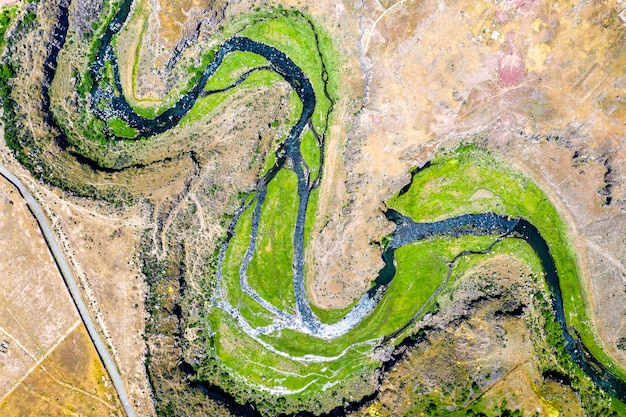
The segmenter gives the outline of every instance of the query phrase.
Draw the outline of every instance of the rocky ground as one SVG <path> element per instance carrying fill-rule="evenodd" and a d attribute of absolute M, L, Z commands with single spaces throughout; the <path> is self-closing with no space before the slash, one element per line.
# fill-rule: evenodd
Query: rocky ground
<path fill-rule="evenodd" d="M 533 341 L 541 337 L 530 323 L 539 315 L 532 303 L 533 295 L 540 290 L 528 269 L 513 258 L 499 256 L 481 262 L 452 284 L 451 289 L 441 300 L 441 310 L 427 316 L 415 326 L 422 328 L 420 341 L 403 352 L 399 360 L 381 379 L 378 396 L 375 400 L 354 412 L 354 416 L 437 415 L 458 411 L 462 415 L 468 415 L 470 411 L 497 410 L 505 403 L 504 409 L 524 410 L 523 415 L 557 415 L 578 416 L 583 415 L 580 403 L 571 387 L 542 375 L 541 368 L 547 360 L 538 358 Z"/>

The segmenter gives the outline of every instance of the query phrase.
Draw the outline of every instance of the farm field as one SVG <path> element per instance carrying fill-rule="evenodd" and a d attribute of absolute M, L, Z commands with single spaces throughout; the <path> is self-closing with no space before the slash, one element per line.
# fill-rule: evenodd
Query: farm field
<path fill-rule="evenodd" d="M 0 404 L 0 412 L 6 415 L 35 416 L 44 414 L 61 415 L 120 416 L 124 415 L 114 390 L 83 326 L 79 325 L 35 368 L 21 382 Z"/>

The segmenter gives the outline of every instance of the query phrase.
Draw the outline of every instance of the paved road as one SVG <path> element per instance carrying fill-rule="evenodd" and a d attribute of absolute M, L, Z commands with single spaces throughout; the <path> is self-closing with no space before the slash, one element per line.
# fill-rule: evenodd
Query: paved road
<path fill-rule="evenodd" d="M 130 403 L 119 373 L 112 358 L 109 353 L 105 345 L 102 341 L 84 302 L 79 291 L 76 281 L 63 255 L 53 232 L 40 206 L 22 182 L 2 165 L 0 163 L 0 175 L 2 175 L 18 189 L 37 221 L 49 248 L 50 249 L 83 322 L 96 349 L 118 393 L 120 399 L 128 417 L 134 417 L 135 415 Z"/>

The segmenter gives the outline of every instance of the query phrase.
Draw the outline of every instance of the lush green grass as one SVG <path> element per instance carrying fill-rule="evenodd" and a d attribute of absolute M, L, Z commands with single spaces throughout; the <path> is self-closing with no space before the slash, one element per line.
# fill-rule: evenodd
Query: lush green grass
<path fill-rule="evenodd" d="M 333 324 L 339 322 L 352 308 L 358 301 L 356 298 L 350 305 L 344 308 L 329 309 L 325 309 L 318 307 L 313 304 L 310 305 L 313 312 L 315 313 L 322 323 L 329 324 Z"/>
<path fill-rule="evenodd" d="M 265 153 L 262 166 L 259 175 L 261 177 L 268 173 L 271 168 L 276 164 L 277 160 L 276 155 L 276 151 L 280 142 L 284 141 L 287 135 L 283 135 L 281 138 L 273 143 L 268 152 Z"/>
<path fill-rule="evenodd" d="M 608 396 L 598 393 L 595 385 L 572 361 L 563 346 L 563 339 L 560 327 L 556 321 L 547 301 L 543 299 L 544 306 L 540 309 L 545 311 L 545 321 L 531 326 L 532 337 L 537 351 L 540 369 L 554 369 L 572 376 L 572 385 L 579 392 L 584 408 L 589 415 L 609 415 L 606 406 Z M 543 273 L 541 262 L 532 248 L 522 239 L 506 238 L 493 246 L 489 254 L 471 254 L 459 258 L 453 271 L 448 289 L 437 298 L 442 310 L 448 309 L 455 302 L 452 296 L 456 288 L 468 275 L 475 274 L 479 264 L 493 256 L 500 255 L 511 257 L 521 264 L 528 267 L 530 273 L 536 277 L 541 277 Z M 501 404 L 492 405 L 493 398 L 488 395 L 483 399 L 480 390 L 472 388 L 477 396 L 473 402 L 465 396 L 460 397 L 454 394 L 442 396 L 436 391 L 429 394 L 417 397 L 413 407 L 407 414 L 417 415 L 426 410 L 427 415 L 471 416 L 476 415 L 488 416 L 501 414 L 504 408 Z M 549 389 L 545 392 L 543 384 L 531 386 L 536 394 L 548 398 L 556 394 Z M 457 394 L 464 389 L 468 392 L 472 386 L 472 379 L 465 381 L 459 380 L 456 385 Z M 623 416 L 623 403 L 613 400 L 609 406 Z M 500 399 L 504 402 L 507 398 L 506 394 Z M 564 384 L 562 390 L 569 390 Z M 533 309 L 540 308 L 534 304 Z M 546 292 L 548 287 L 543 283 Z M 537 282 L 542 286 L 542 281 Z"/>
<path fill-rule="evenodd" d="M 238 22 L 232 23 L 223 33 L 224 40 L 234 35 L 247 37 L 273 46 L 285 53 L 306 73 L 312 83 L 316 94 L 317 104 L 313 119 L 314 126 L 319 133 L 325 131 L 328 122 L 327 113 L 331 103 L 326 94 L 335 100 L 337 96 L 338 80 L 337 74 L 332 69 L 338 67 L 340 61 L 329 35 L 320 28 L 316 26 L 301 12 L 279 8 L 257 13 L 246 17 Z M 220 67 L 207 83 L 206 90 L 214 90 L 224 88 L 236 80 L 245 70 L 264 65 L 268 62 L 262 57 L 253 53 L 237 51 L 228 55 Z M 213 58 L 214 49 L 203 55 L 201 66 L 189 68 L 190 78 L 186 88 L 173 90 L 164 98 L 158 106 L 142 106 L 139 101 L 125 93 L 130 104 L 137 113 L 145 117 L 151 118 L 160 113 L 175 102 L 176 96 L 187 90 L 198 78 L 200 74 Z M 135 89 L 138 72 L 139 53 L 141 46 L 141 40 L 137 47 L 133 69 L 133 89 Z M 130 18 L 131 22 L 136 19 L 145 19 L 145 13 L 138 9 Z M 323 78 L 322 61 L 320 50 L 323 55 L 325 66 L 330 69 L 326 75 L 326 86 Z M 205 109 L 199 112 L 204 115 L 213 108 Z M 140 35 L 142 39 L 145 31 L 145 21 Z"/>
<path fill-rule="evenodd" d="M 616 412 L 618 416 L 626 416 L 626 404 L 616 399 L 613 399 L 612 403 L 611 401 L 611 406 L 612 410 Z"/>
<path fill-rule="evenodd" d="M 300 148 L 303 158 L 310 170 L 310 181 L 313 182 L 318 177 L 321 164 L 320 163 L 320 148 L 316 138 L 311 130 L 307 130 L 303 135 Z"/>
<path fill-rule="evenodd" d="M 163 97 L 159 101 L 151 97 L 144 99 L 136 97 L 137 83 L 140 67 L 140 57 L 143 41 L 148 29 L 150 10 L 150 3 L 146 1 L 136 3 L 134 10 L 128 18 L 123 31 L 127 28 L 139 26 L 141 29 L 138 35 L 139 40 L 134 51 L 134 59 L 132 65 L 132 74 L 131 87 L 132 91 L 124 91 L 123 93 L 132 109 L 141 116 L 150 119 L 155 117 L 174 105 L 180 96 L 188 91 L 193 87 L 204 69 L 212 59 L 212 51 L 208 51 L 201 59 L 202 64 L 198 67 L 190 66 L 187 72 L 189 76 L 187 80 L 182 80 Z M 119 32 L 112 38 L 112 45 L 117 49 Z M 120 71 L 124 70 L 120 67 Z"/>
<path fill-rule="evenodd" d="M 129 126 L 125 121 L 118 118 L 112 118 L 107 121 L 107 125 L 111 130 L 113 134 L 119 137 L 128 138 L 135 138 L 138 132 L 135 128 Z"/>
<path fill-rule="evenodd" d="M 109 83 L 113 85 L 115 81 L 115 77 L 114 72 L 113 65 L 110 61 L 106 61 L 105 64 L 103 71 L 104 71 L 104 75 L 105 79 L 107 79 Z"/>
<path fill-rule="evenodd" d="M 235 51 L 226 56 L 219 67 L 214 74 L 210 77 L 205 86 L 206 91 L 217 90 L 226 88 L 236 82 L 241 75 L 254 68 L 268 65 L 268 61 L 263 57 L 251 52 L 239 51 Z"/>
<path fill-rule="evenodd" d="M 323 363 L 302 363 L 273 353 L 265 349 L 239 329 L 230 317 L 216 309 L 209 318 L 211 327 L 216 332 L 213 340 L 215 352 L 223 367 L 229 371 L 229 375 L 234 379 L 243 379 L 247 383 L 268 388 L 280 388 L 292 390 L 299 390 L 311 384 L 303 393 L 295 394 L 296 397 L 306 396 L 311 392 L 321 392 L 325 384 L 337 383 L 344 380 L 366 368 L 370 368 L 375 365 L 374 361 L 363 358 L 363 354 L 370 350 L 370 346 L 362 346 L 351 349 L 338 361 Z M 244 374 L 240 371 L 245 368 Z"/>
<path fill-rule="evenodd" d="M 262 13 L 248 19 L 254 23 L 246 27 L 239 35 L 270 44 L 286 54 L 309 78 L 314 89 L 317 103 L 315 111 L 312 117 L 314 127 L 320 133 L 325 131 L 328 121 L 326 116 L 332 102 L 326 97 L 327 92 L 332 100 L 336 100 L 338 85 L 338 75 L 335 70 L 339 67 L 340 60 L 330 38 L 326 32 L 312 24 L 308 18 L 299 12 L 288 10 L 280 10 L 281 15 L 276 18 L 275 12 L 264 17 Z M 327 84 L 323 78 L 323 62 L 329 70 L 327 74 Z M 321 51 L 324 61 L 320 56 Z"/>
<path fill-rule="evenodd" d="M 293 242 L 297 210 L 299 200 L 297 192 L 297 176 L 294 172 L 283 168 L 267 186 L 267 196 L 263 205 L 259 222 L 255 252 L 250 262 L 248 270 L 248 279 L 251 286 L 256 289 L 260 296 L 277 307 L 290 312 L 295 313 L 295 297 L 293 291 Z"/>
<path fill-rule="evenodd" d="M 227 367 L 239 374 L 244 369 L 243 376 L 249 381 L 269 387 L 283 387 L 294 390 L 302 388 L 311 381 L 312 373 L 317 374 L 314 378 L 317 382 L 303 392 L 308 393 L 317 392 L 323 383 L 336 382 L 350 375 L 376 366 L 376 362 L 367 358 L 372 348 L 367 344 L 350 349 L 353 344 L 379 338 L 398 330 L 412 318 L 444 281 L 448 273 L 448 264 L 462 248 L 471 248 L 475 250 L 483 250 L 493 242 L 495 236 L 469 237 L 428 240 L 415 243 L 399 249 L 396 254 L 398 272 L 390 286 L 384 299 L 369 317 L 348 334 L 332 341 L 322 340 L 285 329 L 279 334 L 260 337 L 278 350 L 294 356 L 315 355 L 331 356 L 340 354 L 348 348 L 348 353 L 337 360 L 320 364 L 310 363 L 303 364 L 280 357 L 259 347 L 257 343 L 235 329 L 225 329 L 229 320 L 219 310 L 215 310 L 211 319 L 214 329 L 220 328 L 215 342 L 218 347 L 218 355 Z M 219 347 L 237 344 L 237 349 L 232 348 L 227 353 Z M 228 335 L 236 331 L 236 339 L 231 339 Z M 285 373 L 298 374 L 285 379 Z M 246 231 L 245 224 L 241 231 Z"/>
<path fill-rule="evenodd" d="M 222 271 L 223 277 L 222 282 L 227 294 L 227 300 L 234 306 L 240 309 L 242 316 L 249 322 L 251 326 L 258 327 L 266 326 L 271 323 L 271 318 L 266 310 L 262 307 L 248 295 L 244 293 L 241 287 L 239 278 L 240 262 L 248 248 L 252 226 L 251 217 L 254 205 L 252 205 L 242 214 L 240 219 L 235 228 L 235 233 L 227 250 L 224 259 Z"/>
<path fill-rule="evenodd" d="M 255 89 L 262 86 L 269 86 L 282 78 L 274 72 L 263 70 L 253 73 L 243 82 L 236 88 L 202 97 L 198 99 L 193 107 L 181 121 L 179 126 L 185 127 L 201 119 L 214 110 L 240 89 Z"/>
<path fill-rule="evenodd" d="M 292 90 L 290 94 L 289 103 L 288 102 L 289 110 L 289 115 L 284 125 L 290 127 L 295 125 L 301 116 L 303 108 L 303 105 L 297 93 Z"/>
<path fill-rule="evenodd" d="M 503 165 L 487 153 L 473 148 L 462 148 L 455 152 L 438 156 L 430 167 L 416 175 L 412 186 L 406 194 L 394 197 L 387 205 L 419 221 L 432 221 L 469 212 L 479 213 L 489 211 L 525 218 L 534 223 L 548 242 L 562 280 L 563 293 L 569 296 L 571 291 L 577 291 L 570 300 L 566 311 L 572 312 L 572 299 L 582 300 L 578 280 L 575 255 L 568 243 L 566 227 L 544 193 L 527 178 Z M 448 237 L 434 238 L 416 242 L 397 249 L 395 253 L 397 272 L 384 297 L 371 314 L 347 334 L 331 341 L 322 340 L 287 329 L 277 334 L 265 335 L 260 337 L 279 351 L 294 356 L 301 356 L 323 352 L 324 357 L 338 355 L 355 344 L 375 340 L 394 333 L 401 329 L 419 313 L 428 312 L 430 298 L 445 281 L 448 273 L 448 263 L 464 250 L 484 251 L 496 240 L 497 236 L 467 236 L 456 238 Z M 501 254 L 513 255 L 536 272 L 541 267 L 536 255 L 526 243 L 519 239 L 508 238 L 495 245 L 489 255 L 467 255 L 458 259 L 452 272 L 450 284 L 463 275 L 485 257 Z M 288 286 L 291 292 L 291 253 L 273 252 L 277 249 L 272 244 L 272 250 L 264 256 L 276 263 L 273 268 L 283 263 L 287 278 L 276 280 L 270 268 L 256 268 L 260 278 L 254 278 L 254 285 L 262 289 L 263 296 L 276 302 L 287 296 L 283 286 Z M 297 208 L 293 202 L 286 206 L 280 206 L 295 194 L 295 176 L 291 185 L 280 183 L 267 197 L 279 199 L 279 205 L 263 214 L 275 217 L 275 223 L 284 222 L 289 227 L 274 229 L 260 247 L 284 234 L 288 239 L 286 246 L 290 246 L 292 225 L 286 213 Z M 283 362 L 273 362 L 268 358 L 263 364 L 272 363 L 270 375 L 266 366 L 263 375 L 271 381 L 288 381 L 289 389 L 301 389 L 310 381 L 306 379 L 291 380 L 280 376 L 292 370 L 278 366 Z M 335 322 L 347 313 L 348 309 L 326 311 L 314 309 L 325 322 Z M 358 360 L 350 356 L 326 363 L 327 366 L 356 370 L 361 368 L 348 366 L 345 361 Z M 245 376 L 262 382 L 253 367 L 245 367 Z M 399 341 L 412 332 L 407 328 L 394 340 Z M 311 224 L 307 220 L 305 236 L 311 236 Z M 366 367 L 376 366 L 365 355 L 359 359 L 370 364 Z M 362 345 L 363 353 L 371 352 L 368 344 Z M 311 204 L 315 206 L 317 197 L 314 191 Z M 437 299 L 445 306 L 447 300 L 441 296 Z M 303 392 L 315 392 L 312 385 Z M 441 294 L 447 294 L 452 290 L 448 288 Z M 238 358 L 238 364 L 243 363 L 244 359 Z M 239 369 L 232 363 L 233 369 Z"/>
<path fill-rule="evenodd" d="M 114 94 L 124 94 L 130 104 L 138 114 L 150 119 L 175 103 L 182 92 L 187 91 L 210 62 L 220 44 L 233 35 L 243 35 L 247 29 L 259 41 L 272 45 L 272 20 L 282 20 L 281 24 L 291 30 L 284 36 L 300 36 L 300 32 L 307 34 L 305 40 L 293 39 L 284 41 L 291 46 L 289 53 L 299 54 L 299 61 L 307 63 L 305 70 L 315 86 L 318 103 L 315 118 L 317 125 L 324 124 L 329 102 L 325 97 L 322 63 L 315 38 L 314 29 L 319 36 L 319 47 L 323 50 L 325 63 L 328 68 L 328 85 L 337 86 L 334 63 L 338 61 L 338 57 L 327 34 L 318 26 L 313 27 L 309 22 L 309 17 L 299 12 L 267 8 L 233 22 L 228 22 L 222 33 L 216 32 L 211 45 L 206 46 L 197 66 L 189 60 L 183 58 L 178 65 L 188 67 L 166 97 L 157 102 L 151 99 L 137 100 L 132 91 L 136 89 L 140 68 L 138 59 L 143 37 L 147 35 L 147 7 L 145 2 L 137 5 L 125 24 L 125 28 L 132 28 L 140 39 L 132 47 L 130 54 L 136 55 L 127 64 L 133 68 L 120 68 L 122 72 L 132 72 L 132 88 Z M 81 57 L 78 68 L 69 68 L 68 74 L 77 80 L 77 89 L 80 93 L 79 105 L 74 107 L 61 105 L 67 98 L 57 99 L 53 96 L 54 116 L 76 153 L 93 161 L 101 167 L 119 169 L 154 162 L 149 155 L 151 151 L 158 158 L 165 158 L 168 152 L 179 154 L 188 150 L 187 146 L 177 141 L 170 146 L 164 144 L 169 140 L 170 132 L 145 140 L 137 140 L 131 131 L 117 121 L 112 122 L 119 137 L 132 140 L 111 140 L 103 134 L 103 130 L 91 129 L 99 123 L 91 112 L 86 98 L 94 83 L 89 71 L 89 63 L 94 60 L 101 43 L 101 37 L 118 6 L 107 3 L 103 11 L 103 19 L 95 25 L 93 36 L 80 36 L 70 30 L 65 49 Z M 202 98 L 182 122 L 178 128 L 185 128 L 212 112 L 219 111 L 232 95 L 224 94 Z M 234 58 L 227 59 L 225 64 L 234 70 L 221 69 L 215 80 L 221 77 L 234 79 L 238 70 L 236 61 L 250 69 L 262 63 L 262 58 L 253 54 L 241 55 L 233 54 Z M 229 93 L 242 92 L 247 86 L 251 89 L 274 84 L 280 77 L 263 71 L 254 73 L 241 87 Z M 281 137 L 299 115 L 301 104 L 292 91 L 289 105 L 292 109 L 288 117 L 278 120 L 277 136 Z M 31 166 L 46 165 L 46 161 L 33 160 L 47 141 L 40 140 L 30 155 L 21 155 L 24 160 L 32 161 Z M 119 36 L 113 38 L 113 47 L 121 47 L 122 36 L 129 37 L 123 28 Z M 264 158 L 266 170 L 276 161 L 273 151 Z M 84 194 L 85 184 L 69 185 Z M 19 133 L 21 143 L 26 143 L 26 133 Z M 252 29 L 258 24 L 265 26 L 263 30 Z M 263 106 L 263 99 L 259 101 L 251 105 Z M 111 66 L 107 66 L 104 71 L 110 75 Z M 316 62 L 309 62 L 308 57 L 314 57 Z M 53 174 L 63 178 L 63 172 Z M 53 91 L 60 91 L 57 85 Z M 89 183 L 89 189 L 95 188 Z"/>
<path fill-rule="evenodd" d="M 0 8 L 0 51 L 1 53 L 6 42 L 5 35 L 7 31 L 13 22 L 15 18 L 19 13 L 20 9 L 20 4 L 12 5 Z"/>
<path fill-rule="evenodd" d="M 281 351 L 296 355 L 303 355 L 314 352 L 323 352 L 327 356 L 337 355 L 352 344 L 377 339 L 397 331 L 413 318 L 424 305 L 439 286 L 443 284 L 448 272 L 448 263 L 460 252 L 459 247 L 484 248 L 496 237 L 475 237 L 469 236 L 455 239 L 438 239 L 419 241 L 403 247 L 396 251 L 397 272 L 384 297 L 371 314 L 369 315 L 350 332 L 330 342 L 289 330 L 284 330 L 280 336 L 275 336 L 268 340 Z"/>
<path fill-rule="evenodd" d="M 260 14 L 249 18 L 245 28 L 237 34 L 272 45 L 284 52 L 309 76 L 315 90 L 317 102 L 313 122 L 319 132 L 325 132 L 326 114 L 332 102 L 325 96 L 334 92 L 327 89 L 323 78 L 322 62 L 313 27 L 302 14 L 288 12 L 276 18 L 275 11 L 267 15 Z M 272 282 L 277 279 L 276 270 L 285 270 L 289 282 L 284 282 L 282 287 L 292 291 L 291 278 L 291 256 L 279 256 L 271 265 L 266 261 L 262 262 L 260 254 L 255 254 L 249 268 L 249 276 L 260 288 L 255 287 L 264 297 L 283 306 L 291 302 L 292 296 L 279 293 L 273 294 L 270 287 Z M 311 131 L 303 135 L 303 144 L 301 148 L 304 157 L 311 169 L 312 179 L 319 175 L 319 160 L 320 150 Z M 249 59 L 251 54 L 241 54 L 224 63 L 223 72 L 214 74 L 215 84 L 208 84 L 207 89 L 223 88 L 225 84 L 234 80 L 232 73 L 244 63 L 244 58 Z M 290 126 L 296 122 L 302 112 L 302 105 L 296 93 L 292 91 L 289 104 L 290 112 L 286 125 Z M 318 31 L 320 47 L 324 49 L 324 57 L 331 60 L 330 64 L 338 62 L 332 43 L 327 35 Z M 266 157 L 261 171 L 263 175 L 275 162 L 276 142 Z M 209 109 L 194 108 L 189 116 L 189 121 L 196 120 L 218 105 L 209 102 Z M 293 228 L 289 228 L 277 233 L 271 234 L 278 242 L 287 239 L 287 243 L 291 242 L 292 233 L 285 233 Z M 328 85 L 336 89 L 337 84 L 333 70 L 328 78 Z M 307 230 L 309 234 L 314 220 L 311 210 L 307 224 Z M 284 189 L 282 197 L 290 195 Z M 316 207 L 315 200 L 308 207 Z M 258 247 L 268 247 L 259 242 Z M 254 66 L 247 63 L 248 68 Z M 260 238 L 265 234 L 259 233 Z M 255 62 L 257 66 L 262 62 Z"/>
<path fill-rule="evenodd" d="M 513 238 L 505 238 L 494 244 L 487 254 L 468 254 L 457 259 L 455 267 L 451 276 L 451 284 L 456 284 L 456 281 L 462 278 L 461 273 L 466 273 L 487 258 L 497 255 L 506 255 L 512 257 L 517 260 L 522 264 L 528 267 L 531 272 L 542 276 L 542 267 L 539 258 L 531 247 L 523 239 Z M 476 237 L 478 239 L 472 247 L 477 252 L 487 250 L 491 244 L 495 242 L 495 237 L 487 237 L 486 241 L 480 237 Z"/>
<path fill-rule="evenodd" d="M 431 221 L 464 213 L 489 211 L 523 217 L 535 224 L 550 245 L 560 276 L 568 322 L 578 330 L 592 353 L 616 374 L 626 377 L 604 353 L 590 323 L 588 311 L 589 302 L 580 279 L 575 253 L 568 241 L 566 226 L 544 193 L 527 179 L 481 151 L 470 148 L 438 157 L 432 167 L 418 174 L 409 192 L 390 201 L 389 205 L 419 221 Z M 447 275 L 447 262 L 461 250 L 476 244 L 484 245 L 494 237 L 492 238 L 433 239 L 408 245 L 396 251 L 398 272 L 385 297 L 370 316 L 348 334 L 330 343 L 289 331 L 264 338 L 278 349 L 296 355 L 315 353 L 338 354 L 354 343 L 382 337 L 402 328 L 426 302 Z M 316 380 L 302 395 L 322 390 L 323 383 L 340 381 L 345 377 L 376 364 L 367 355 L 372 349 L 367 346 L 352 349 L 340 360 L 323 364 L 300 364 L 269 352 L 238 330 L 236 325 L 217 309 L 210 314 L 211 327 L 217 332 L 214 341 L 217 352 L 225 367 L 259 385 L 299 389 Z M 235 33 L 272 45 L 284 52 L 310 77 L 317 100 L 313 121 L 314 129 L 320 133 L 326 130 L 328 112 L 337 93 L 339 60 L 329 36 L 299 12 L 277 9 L 249 16 L 225 31 L 225 38 Z M 295 194 L 292 173 L 284 169 L 270 186 L 260 232 L 259 247 L 271 245 L 270 256 L 255 256 L 249 272 L 254 287 L 274 303 L 287 308 L 293 308 L 291 280 L 292 237 Z M 239 282 L 239 263 L 249 243 L 250 231 L 250 211 L 242 216 L 225 258 L 223 282 L 230 301 L 254 327 L 270 323 L 267 313 L 241 290 Z M 238 89 L 200 99 L 181 123 L 183 127 L 195 122 L 216 109 L 238 90 L 272 85 L 281 78 L 267 70 L 253 73 Z M 231 54 L 208 84 L 207 89 L 223 88 L 243 71 L 266 62 L 252 53 Z M 71 140 L 82 154 L 104 150 L 102 131 L 92 118 L 84 117 L 83 127 L 93 124 L 92 134 Z M 319 151 L 309 131 L 303 138 L 301 150 L 314 175 L 319 175 Z M 174 101 L 186 87 L 181 84 L 157 108 L 135 107 L 136 112 L 151 118 Z M 113 118 L 106 125 L 119 137 L 134 138 L 137 132 L 121 120 Z M 189 68 L 188 88 L 214 56 L 209 50 L 202 58 L 201 66 Z M 302 105 L 295 94 L 291 93 L 288 124 L 292 124 L 300 113 Z M 311 237 L 317 194 L 313 193 L 305 234 Z M 327 321 L 337 320 L 345 311 L 319 313 Z M 138 47 L 133 68 L 133 89 L 138 75 Z M 523 250 L 504 243 L 502 250 L 525 254 Z M 472 264 L 463 258 L 457 267 L 459 273 Z M 264 171 L 273 164 L 272 153 L 265 160 Z M 0 19 L 0 30 L 5 31 L 9 24 Z M 145 14 L 137 13 L 135 18 L 145 20 Z M 85 81 L 83 89 L 88 92 L 89 83 Z M 331 70 L 324 76 L 324 65 Z M 141 35 L 146 33 L 144 20 Z M 99 163 L 98 156 L 90 155 Z"/>

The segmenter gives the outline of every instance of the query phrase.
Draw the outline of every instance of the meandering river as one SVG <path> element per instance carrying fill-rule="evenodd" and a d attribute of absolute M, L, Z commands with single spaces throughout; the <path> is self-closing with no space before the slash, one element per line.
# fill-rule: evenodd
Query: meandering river
<path fill-rule="evenodd" d="M 469 214 L 430 223 L 417 223 L 397 212 L 390 210 L 385 215 L 397 225 L 391 241 L 382 255 L 385 263 L 372 288 L 365 294 L 342 320 L 333 324 L 322 323 L 312 310 L 306 295 L 304 280 L 305 251 L 304 230 L 312 192 L 320 183 L 310 180 L 308 168 L 301 152 L 301 142 L 305 128 L 312 125 L 312 116 L 317 105 L 314 88 L 304 72 L 285 54 L 272 46 L 243 37 L 234 37 L 224 42 L 216 51 L 212 61 L 202 72 L 197 83 L 170 108 L 153 118 L 146 118 L 135 112 L 123 95 L 115 94 L 114 90 L 122 91 L 118 66 L 112 40 L 125 23 L 130 11 L 131 0 L 125 0 L 104 35 L 90 73 L 95 81 L 91 91 L 94 114 L 105 121 L 114 117 L 122 119 L 138 131 L 138 137 L 148 138 L 174 128 L 192 108 L 198 98 L 207 93 L 204 89 L 207 82 L 220 66 L 226 56 L 236 51 L 252 52 L 265 58 L 269 63 L 268 69 L 281 76 L 297 94 L 303 104 L 301 113 L 282 144 L 274 165 L 258 180 L 253 194 L 243 202 L 235 214 L 219 254 L 216 291 L 214 303 L 232 316 L 245 332 L 272 350 L 270 345 L 260 339 L 260 335 L 287 328 L 325 339 L 331 340 L 348 332 L 370 314 L 383 297 L 395 274 L 394 251 L 402 246 L 434 236 L 493 235 L 523 239 L 532 247 L 541 261 L 552 297 L 554 311 L 565 339 L 567 352 L 586 374 L 605 391 L 626 402 L 626 383 L 613 374 L 594 357 L 566 321 L 558 273 L 548 245 L 535 226 L 526 220 L 509 218 L 492 213 Z M 256 290 L 249 285 L 247 275 L 250 261 L 256 251 L 259 226 L 263 213 L 262 208 L 268 196 L 268 187 L 280 171 L 289 169 L 296 173 L 298 201 L 293 240 L 293 261 L 292 278 L 295 301 L 295 312 L 286 311 L 263 299 Z M 227 299 L 222 281 L 225 256 L 236 232 L 238 223 L 247 215 L 251 216 L 251 234 L 239 271 L 240 284 L 243 290 L 261 305 L 274 319 L 273 324 L 262 328 L 254 328 Z M 106 64 L 112 65 L 115 86 L 109 85 L 103 75 Z M 311 355 L 308 360 L 318 360 Z"/>

